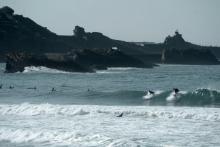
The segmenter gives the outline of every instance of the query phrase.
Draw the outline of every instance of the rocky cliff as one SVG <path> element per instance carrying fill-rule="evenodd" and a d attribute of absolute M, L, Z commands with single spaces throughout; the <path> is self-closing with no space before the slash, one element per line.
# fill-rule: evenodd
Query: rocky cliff
<path fill-rule="evenodd" d="M 45 27 L 40 26 L 32 20 L 21 15 L 14 14 L 14 10 L 8 7 L 4 7 L 0 9 L 0 61 L 5 61 L 4 56 L 12 52 L 22 53 L 38 55 L 51 54 L 49 55 L 58 54 L 67 54 L 75 52 L 81 57 L 77 59 L 77 62 L 82 62 L 82 64 L 88 64 L 88 62 L 92 64 L 99 65 L 96 63 L 100 62 L 105 63 L 112 66 L 127 66 L 129 65 L 136 66 L 138 61 L 138 66 L 144 62 L 145 66 L 143 67 L 153 67 L 157 63 L 161 63 L 161 56 L 164 49 L 169 50 L 195 49 L 196 51 L 203 50 L 210 50 L 214 49 L 213 53 L 219 53 L 220 48 L 216 47 L 215 48 L 198 46 L 185 41 L 180 34 L 175 34 L 175 37 L 171 36 L 167 37 L 164 43 L 140 43 L 128 42 L 117 40 L 112 39 L 98 32 L 86 32 L 85 29 L 79 26 L 76 26 L 73 31 L 73 35 L 68 36 L 64 36 L 58 35 L 52 32 Z M 190 60 L 187 63 L 193 64 L 204 63 L 207 61 L 210 65 L 213 63 L 215 56 L 212 56 L 212 60 L 209 60 L 211 56 L 204 57 L 200 58 L 195 58 L 195 60 Z M 117 50 L 117 52 L 112 55 L 107 53 L 112 50 Z M 82 50 L 88 53 L 88 55 L 79 55 Z M 96 60 L 96 55 L 98 52 L 100 61 Z M 201 60 L 205 59 L 204 62 L 196 62 L 197 59 Z M 171 56 L 167 56 L 166 58 L 168 62 L 168 58 L 171 59 Z M 171 63 L 175 63 L 174 57 Z M 112 60 L 116 58 L 118 60 Z"/>
<path fill-rule="evenodd" d="M 194 45 L 190 43 L 185 41 L 182 36 L 178 31 L 176 31 L 174 36 L 167 36 L 164 42 L 164 48 L 162 52 L 161 59 L 163 63 L 176 64 L 219 64 L 219 63 L 215 55 L 209 49 L 200 47 L 201 46 Z"/>

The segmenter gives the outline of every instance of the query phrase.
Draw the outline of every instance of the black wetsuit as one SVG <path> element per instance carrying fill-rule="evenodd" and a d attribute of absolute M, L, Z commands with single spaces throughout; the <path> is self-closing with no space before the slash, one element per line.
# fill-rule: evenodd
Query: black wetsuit
<path fill-rule="evenodd" d="M 121 114 L 116 117 L 122 117 L 123 115 L 123 113 L 121 113 Z"/>
<path fill-rule="evenodd" d="M 148 91 L 151 95 L 155 94 L 155 92 L 150 90 Z"/>
<path fill-rule="evenodd" d="M 174 90 L 174 91 L 176 95 L 179 91 L 179 89 L 177 88 L 172 89 Z"/>

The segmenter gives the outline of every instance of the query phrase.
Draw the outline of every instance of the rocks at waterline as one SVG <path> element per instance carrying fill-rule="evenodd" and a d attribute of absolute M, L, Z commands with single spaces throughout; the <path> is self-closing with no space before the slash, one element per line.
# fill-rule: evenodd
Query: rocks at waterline
<path fill-rule="evenodd" d="M 140 67 L 144 68 L 148 66 L 143 63 L 143 62 L 139 60 L 129 56 L 119 51 L 110 49 L 95 50 L 90 50 L 86 49 L 82 50 L 73 50 L 73 51 L 66 54 L 56 53 L 49 53 L 38 55 L 40 54 L 18 53 L 11 53 L 7 55 L 6 64 L 6 73 L 23 72 L 26 66 L 44 66 L 50 68 L 66 71 L 73 72 L 95 72 L 95 70 L 100 69 L 107 69 L 107 67 Z"/>

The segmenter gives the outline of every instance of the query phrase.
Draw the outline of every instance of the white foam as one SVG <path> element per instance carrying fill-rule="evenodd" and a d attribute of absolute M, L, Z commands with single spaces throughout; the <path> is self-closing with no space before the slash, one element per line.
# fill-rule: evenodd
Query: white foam
<path fill-rule="evenodd" d="M 179 99 L 180 97 L 181 99 L 181 96 L 186 94 L 189 92 L 185 91 L 180 91 L 176 94 L 175 92 L 171 92 L 170 95 L 165 99 L 168 101 L 175 101 Z"/>
<path fill-rule="evenodd" d="M 30 116 L 60 116 L 58 115 L 65 116 L 81 116 L 88 115 L 92 116 L 111 117 L 116 116 L 121 113 L 123 112 L 127 117 L 141 117 L 160 118 L 171 119 L 169 118 L 184 119 L 191 119 L 214 120 L 220 120 L 220 114 L 220 110 L 215 108 L 209 108 L 209 109 L 205 111 L 201 108 L 197 108 L 197 112 L 195 108 L 190 108 L 186 107 L 183 112 L 182 110 L 182 106 L 181 109 L 180 109 L 173 107 L 160 107 L 138 106 L 133 107 L 129 106 L 107 106 L 85 105 L 62 105 L 42 104 L 33 104 L 23 103 L 25 104 L 13 105 L 0 105 L 0 115 L 7 115 Z M 215 113 L 217 110 L 219 113 Z"/>
<path fill-rule="evenodd" d="M 97 70 L 96 73 L 99 74 L 109 74 L 122 73 L 117 71 L 118 72 L 114 71 L 104 70 Z"/>
<path fill-rule="evenodd" d="M 74 115 L 85 115 L 90 113 L 88 112 L 87 112 L 80 108 L 80 109 L 74 111 L 73 114 Z"/>
<path fill-rule="evenodd" d="M 212 124 L 215 129 L 220 120 L 220 109 L 214 108 L 203 108 L 181 107 L 167 107 L 131 106 L 107 106 L 85 105 L 63 105 L 41 104 L 31 104 L 26 103 L 12 105 L 0 104 L 0 118 L 2 118 L 0 122 L 0 141 L 9 141 L 16 144 L 18 143 L 37 146 L 46 146 L 50 147 L 59 146 L 106 146 L 110 147 L 129 146 L 148 146 L 150 141 L 154 146 L 165 142 L 157 141 L 168 132 L 173 133 L 170 140 L 174 140 L 175 144 L 185 144 L 185 134 L 194 133 L 195 127 L 205 126 L 208 131 L 211 129 L 205 125 Z M 122 118 L 115 117 L 122 112 L 124 113 Z M 218 131 L 213 135 L 219 136 Z M 175 140 L 179 140 L 176 143 Z M 200 138 L 195 139 L 199 140 Z"/>
<path fill-rule="evenodd" d="M 23 72 L 24 73 L 70 73 L 68 72 L 62 71 L 54 69 L 49 68 L 42 66 L 36 66 L 38 67 L 34 66 L 28 66 L 27 68 L 26 66 Z"/>
<path fill-rule="evenodd" d="M 116 140 L 109 144 L 107 147 L 138 147 L 139 145 L 127 139 L 119 139 L 117 140 Z"/>
<path fill-rule="evenodd" d="M 132 67 L 109 67 L 108 70 L 119 70 L 124 71 L 129 70 L 136 69 L 138 68 Z"/>
<path fill-rule="evenodd" d="M 0 128 L 0 140 L 7 140 L 13 143 L 34 142 L 36 145 L 36 143 L 45 144 L 48 146 L 50 144 L 54 144 L 57 146 L 70 145 L 77 144 L 83 146 L 89 146 L 87 145 L 94 146 L 98 146 L 109 139 L 108 137 L 102 136 L 98 134 L 94 134 L 90 133 L 86 134 L 81 134 L 74 131 L 60 131 L 44 130 L 16 129 Z"/>

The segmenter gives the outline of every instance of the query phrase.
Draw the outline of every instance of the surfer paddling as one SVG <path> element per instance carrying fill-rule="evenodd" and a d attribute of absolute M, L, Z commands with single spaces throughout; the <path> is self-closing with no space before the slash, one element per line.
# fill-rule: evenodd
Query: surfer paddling
<path fill-rule="evenodd" d="M 119 115 L 115 117 L 122 117 L 123 116 L 123 112 Z"/>

